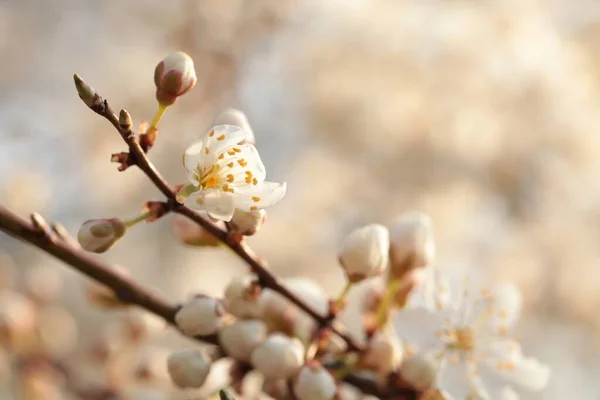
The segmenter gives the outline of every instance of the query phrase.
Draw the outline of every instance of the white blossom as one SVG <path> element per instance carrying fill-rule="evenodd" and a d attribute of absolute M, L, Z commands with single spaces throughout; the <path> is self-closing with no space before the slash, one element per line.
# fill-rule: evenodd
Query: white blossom
<path fill-rule="evenodd" d="M 387 267 L 390 242 L 389 241 L 389 233 L 386 227 L 378 224 L 372 224 L 353 230 L 345 239 L 342 244 L 338 255 L 339 261 L 345 271 L 350 282 L 357 282 L 373 276 L 381 274 Z"/>
<path fill-rule="evenodd" d="M 219 125 L 214 127 L 200 140 L 191 145 L 184 153 L 183 160 L 190 184 L 183 191 L 193 193 L 196 203 L 212 217 L 217 220 L 230 221 L 236 209 L 249 212 L 274 205 L 283 197 L 286 191 L 286 184 L 265 181 L 266 171 L 256 148 L 250 143 L 239 144 L 247 138 L 247 132 L 237 126 L 229 125 Z"/>
<path fill-rule="evenodd" d="M 206 380 L 211 369 L 211 359 L 202 351 L 194 349 L 188 349 L 175 352 L 170 355 L 167 360 L 167 366 L 168 372 L 171 378 L 176 385 L 181 388 L 198 388 L 202 386 Z"/>
<path fill-rule="evenodd" d="M 330 373 L 318 362 L 313 360 L 306 363 L 302 368 L 298 374 L 293 385 L 293 391 L 298 400 L 329 400 L 333 399 L 336 392 L 336 382 Z"/>
<path fill-rule="evenodd" d="M 225 313 L 225 308 L 223 304 L 220 300 L 206 296 L 197 296 L 184 304 L 175 316 L 175 321 L 178 327 L 184 334 L 192 336 L 199 335 L 208 335 L 216 333 L 221 326 L 223 321 L 223 317 Z"/>
<path fill-rule="evenodd" d="M 503 284 L 477 290 L 467 281 L 461 295 L 455 300 L 449 296 L 449 286 L 436 281 L 433 293 L 435 300 L 430 302 L 434 307 L 422 307 L 408 308 L 397 313 L 395 320 L 400 336 L 406 341 L 405 348 L 407 355 L 416 354 L 435 363 L 437 371 L 436 387 L 449 393 L 458 399 L 472 398 L 481 399 L 501 399 L 509 395 L 506 387 L 514 385 L 533 391 L 541 390 L 548 384 L 550 369 L 533 358 L 525 357 L 522 353 L 520 344 L 509 335 L 520 314 L 521 295 L 513 285 Z"/>
<path fill-rule="evenodd" d="M 291 377 L 298 372 L 304 362 L 304 348 L 301 341 L 295 338 L 291 338 L 285 335 L 278 333 L 273 333 L 251 353 L 251 364 L 264 375 L 266 379 L 282 379 Z"/>

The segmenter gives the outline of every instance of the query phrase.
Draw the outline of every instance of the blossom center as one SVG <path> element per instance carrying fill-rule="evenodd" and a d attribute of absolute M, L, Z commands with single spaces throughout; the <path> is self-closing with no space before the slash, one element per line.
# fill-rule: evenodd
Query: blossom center
<path fill-rule="evenodd" d="M 453 334 L 454 338 L 452 345 L 458 349 L 464 351 L 472 351 L 475 347 L 475 334 L 474 330 L 470 327 L 459 327 L 454 330 Z"/>

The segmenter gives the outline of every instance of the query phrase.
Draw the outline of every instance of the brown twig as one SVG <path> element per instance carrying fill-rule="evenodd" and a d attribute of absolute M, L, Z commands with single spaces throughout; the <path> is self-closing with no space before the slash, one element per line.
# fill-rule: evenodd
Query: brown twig
<path fill-rule="evenodd" d="M 140 307 L 162 318 L 171 325 L 176 327 L 175 320 L 175 315 L 179 308 L 128 277 L 118 273 L 110 266 L 104 263 L 77 247 L 72 246 L 70 242 L 62 239 L 55 233 L 50 231 L 41 232 L 38 225 L 18 217 L 0 204 L 0 230 L 20 240 L 27 242 L 80 271 L 80 272 L 112 289 L 122 300 Z M 351 374 L 343 379 L 365 393 L 374 395 L 382 399 L 409 400 L 415 399 L 414 391 L 402 388 L 380 389 L 373 381 Z M 214 335 L 208 336 L 197 336 L 193 339 L 218 346 L 218 338 Z M 44 221 L 37 213 L 36 221 Z"/>
<path fill-rule="evenodd" d="M 278 292 L 289 300 L 309 315 L 319 324 L 320 328 L 328 327 L 345 341 L 350 351 L 363 351 L 363 346 L 356 341 L 340 326 L 333 326 L 334 319 L 329 316 L 324 316 L 320 314 L 300 299 L 284 286 L 279 281 L 269 270 L 253 257 L 239 241 L 228 240 L 227 232 L 223 231 L 195 211 L 177 202 L 175 192 L 155 168 L 138 142 L 133 131 L 133 125 L 131 117 L 125 110 L 121 110 L 118 118 L 109 105 L 97 92 L 77 75 L 73 76 L 79 96 L 90 109 L 107 119 L 117 130 L 130 149 L 131 163 L 138 166 L 167 198 L 167 202 L 164 203 L 164 213 L 172 211 L 185 216 L 198 224 L 226 245 L 243 260 L 247 263 L 250 268 L 257 276 L 261 285 Z"/>

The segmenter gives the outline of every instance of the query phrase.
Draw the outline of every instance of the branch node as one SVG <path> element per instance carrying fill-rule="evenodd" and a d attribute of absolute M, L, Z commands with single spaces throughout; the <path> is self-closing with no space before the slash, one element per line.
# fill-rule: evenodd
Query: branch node
<path fill-rule="evenodd" d="M 30 216 L 31 221 L 37 232 L 41 234 L 44 239 L 50 242 L 55 242 L 55 237 L 47 222 L 45 220 L 40 214 L 36 213 L 32 213 Z"/>

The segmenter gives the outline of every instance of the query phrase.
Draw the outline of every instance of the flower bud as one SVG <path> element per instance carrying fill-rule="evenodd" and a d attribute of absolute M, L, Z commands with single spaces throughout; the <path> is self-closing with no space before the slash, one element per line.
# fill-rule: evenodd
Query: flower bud
<path fill-rule="evenodd" d="M 262 391 L 267 395 L 275 399 L 286 400 L 291 400 L 292 398 L 289 388 L 288 382 L 282 378 L 277 380 L 265 380 L 262 386 Z"/>
<path fill-rule="evenodd" d="M 237 126 L 243 129 L 248 134 L 246 139 L 239 144 L 249 143 L 250 144 L 255 144 L 255 136 L 247 118 L 245 114 L 241 111 L 237 109 L 233 108 L 229 108 L 220 112 L 214 120 L 211 126 L 226 125 L 232 125 Z"/>
<path fill-rule="evenodd" d="M 431 386 L 435 381 L 437 373 L 437 366 L 433 361 L 419 354 L 416 354 L 405 360 L 400 367 L 400 374 L 404 380 L 412 385 L 417 390 L 422 391 Z"/>
<path fill-rule="evenodd" d="M 183 52 L 179 51 L 168 55 L 156 66 L 154 74 L 154 79 L 157 90 L 156 97 L 160 104 L 166 106 L 172 105 L 178 97 L 186 93 L 195 85 L 197 80 L 194 68 L 194 63 L 190 56 Z"/>
<path fill-rule="evenodd" d="M 190 336 L 203 335 L 210 335 L 216 333 L 222 325 L 223 317 L 225 313 L 225 308 L 220 300 L 206 296 L 197 296 L 192 299 L 183 305 L 179 311 L 175 314 L 175 321 L 179 329 L 185 334 Z"/>
<path fill-rule="evenodd" d="M 248 212 L 236 209 L 232 217 L 231 221 L 228 222 L 228 226 L 231 231 L 246 236 L 250 236 L 255 234 L 265 222 L 266 212 L 264 209 L 260 209 Z"/>
<path fill-rule="evenodd" d="M 198 388 L 203 385 L 207 378 L 211 368 L 211 360 L 206 353 L 200 351 L 195 349 L 189 349 L 172 353 L 167 360 L 167 366 L 168 372 L 173 382 L 180 388 Z"/>
<path fill-rule="evenodd" d="M 350 282 L 358 282 L 370 277 L 378 275 L 384 271 L 388 263 L 389 243 L 389 234 L 387 228 L 378 224 L 372 224 L 354 230 L 347 236 L 342 244 L 338 257 L 340 263 L 345 271 Z"/>
<path fill-rule="evenodd" d="M 116 218 L 110 219 L 97 219 L 85 221 L 79 229 L 77 239 L 82 248 L 87 251 L 97 253 L 102 253 L 106 251 L 110 248 L 124 235 L 126 228 L 122 221 Z"/>
<path fill-rule="evenodd" d="M 267 335 L 267 327 L 264 322 L 257 320 L 239 320 L 222 328 L 219 333 L 219 341 L 226 354 L 238 360 L 245 361 L 250 361 L 251 355 L 254 349 L 266 339 Z"/>
<path fill-rule="evenodd" d="M 240 318 L 251 318 L 258 317 L 260 313 L 259 302 L 261 295 L 260 287 L 255 279 L 250 276 L 237 276 L 239 277 L 234 277 L 225 290 L 224 297 L 225 306 L 230 313 Z"/>
<path fill-rule="evenodd" d="M 196 223 L 191 221 L 187 218 L 182 216 L 178 216 L 174 219 L 173 226 L 173 231 L 178 240 L 187 245 L 199 247 L 216 247 L 220 245 L 220 240 Z M 225 229 L 225 224 L 222 220 L 216 223 L 216 225 L 223 230 Z M 206 213 L 202 211 L 198 212 L 204 216 L 207 217 Z"/>
<path fill-rule="evenodd" d="M 295 380 L 293 387 L 293 391 L 298 400 L 332 400 L 336 392 L 336 382 L 329 372 L 317 361 L 312 360 L 308 362 L 303 366 Z"/>
<path fill-rule="evenodd" d="M 304 348 L 301 341 L 278 333 L 273 333 L 267 339 L 252 352 L 251 359 L 252 365 L 262 373 L 266 379 L 286 379 L 296 374 L 301 367 L 304 361 Z"/>
<path fill-rule="evenodd" d="M 390 227 L 390 274 L 393 279 L 402 279 L 407 272 L 416 268 L 420 268 L 428 266 L 433 263 L 435 256 L 435 247 L 432 224 L 430 217 L 424 213 L 416 212 L 410 212 L 402 215 L 393 221 Z"/>
<path fill-rule="evenodd" d="M 403 348 L 401 344 L 389 335 L 386 335 L 383 331 L 379 331 L 371 338 L 366 351 L 360 361 L 361 365 L 365 368 L 373 370 L 381 374 L 386 374 L 391 372 L 399 366 L 402 360 L 403 354 Z"/>

